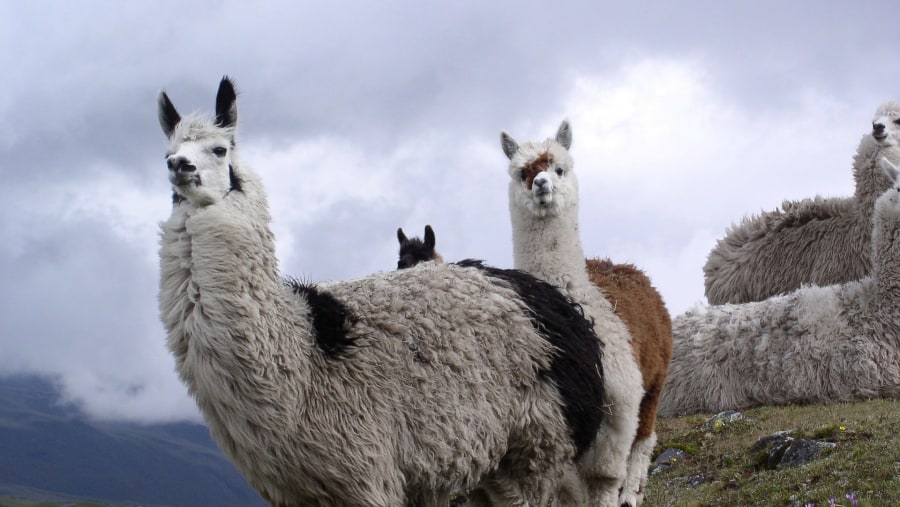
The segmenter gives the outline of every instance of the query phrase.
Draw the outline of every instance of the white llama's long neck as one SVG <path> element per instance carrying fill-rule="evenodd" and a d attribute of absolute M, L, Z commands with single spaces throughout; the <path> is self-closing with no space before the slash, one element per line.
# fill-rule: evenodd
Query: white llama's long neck
<path fill-rule="evenodd" d="M 580 293 L 592 286 L 586 270 L 585 260 L 578 227 L 578 207 L 573 205 L 566 208 L 558 215 L 539 217 L 527 210 L 519 209 L 516 204 L 511 203 L 511 216 L 513 235 L 514 267 L 532 273 L 550 283 L 571 292 Z"/>
<path fill-rule="evenodd" d="M 239 404 L 241 399 L 255 399 L 260 389 L 278 392 L 282 375 L 305 375 L 304 371 L 285 372 L 280 366 L 286 363 L 301 365 L 312 341 L 308 306 L 283 285 L 278 268 L 265 197 L 254 178 L 246 178 L 243 192 L 235 192 L 218 203 L 198 209 L 186 203 L 177 204 L 171 217 L 162 227 L 160 307 L 164 323 L 169 332 L 169 345 L 175 356 L 179 372 L 197 398 L 205 414 L 219 413 Z M 287 348 L 271 337 L 289 332 L 298 339 Z"/>

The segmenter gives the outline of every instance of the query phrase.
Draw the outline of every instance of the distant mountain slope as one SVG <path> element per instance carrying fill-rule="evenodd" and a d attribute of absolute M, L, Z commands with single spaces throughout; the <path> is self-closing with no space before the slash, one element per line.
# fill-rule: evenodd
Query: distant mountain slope
<path fill-rule="evenodd" d="M 9 490 L 14 486 L 115 502 L 129 502 L 180 507 L 209 506 L 266 506 L 264 502 L 223 455 L 202 425 L 187 423 L 147 425 L 90 422 L 74 408 L 59 406 L 56 388 L 48 380 L 32 376 L 0 377 L 0 485 Z"/>

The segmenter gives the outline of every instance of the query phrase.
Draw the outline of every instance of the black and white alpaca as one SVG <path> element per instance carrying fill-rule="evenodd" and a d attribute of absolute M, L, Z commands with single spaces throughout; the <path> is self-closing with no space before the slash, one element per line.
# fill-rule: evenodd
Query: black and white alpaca
<path fill-rule="evenodd" d="M 315 286 L 284 282 L 278 268 L 266 194 L 258 176 L 238 158 L 236 93 L 226 77 L 220 82 L 214 119 L 180 115 L 164 92 L 159 97 L 159 120 L 168 140 L 166 159 L 174 196 L 172 214 L 161 226 L 159 307 L 178 373 L 194 397 L 218 445 L 266 500 L 276 506 L 447 506 L 451 492 L 480 487 L 496 505 L 549 505 L 575 460 L 589 451 L 604 415 L 594 400 L 603 395 L 603 376 L 597 339 L 578 307 L 551 286 L 522 271 L 490 269 L 474 262 L 461 265 L 429 263 L 416 269 L 377 274 L 359 280 Z"/>
<path fill-rule="evenodd" d="M 412 267 L 422 262 L 432 261 L 443 262 L 443 258 L 435 249 L 436 238 L 433 230 L 430 225 L 426 225 L 425 228 L 424 240 L 417 237 L 409 238 L 403 232 L 402 228 L 398 228 L 397 232 L 397 236 L 399 244 L 399 256 L 397 269 L 403 269 Z"/>

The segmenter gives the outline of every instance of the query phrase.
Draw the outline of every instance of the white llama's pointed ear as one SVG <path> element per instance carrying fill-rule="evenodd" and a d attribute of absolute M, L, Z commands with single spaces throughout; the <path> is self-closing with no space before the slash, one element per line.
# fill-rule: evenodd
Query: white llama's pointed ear
<path fill-rule="evenodd" d="M 430 225 L 425 226 L 424 244 L 426 248 L 433 249 L 435 246 L 436 240 L 434 232 Z"/>
<path fill-rule="evenodd" d="M 167 137 L 171 137 L 177 124 L 180 122 L 181 118 L 171 101 L 165 92 L 160 92 L 158 99 L 158 118 L 163 131 Z"/>
<path fill-rule="evenodd" d="M 401 245 L 407 242 L 409 240 L 408 239 L 402 230 L 402 228 L 398 228 L 397 232 L 397 236 L 398 240 Z"/>
<path fill-rule="evenodd" d="M 216 126 L 226 128 L 235 126 L 237 122 L 236 92 L 232 81 L 225 75 L 220 83 L 216 98 L 216 118 L 215 122 Z"/>
<path fill-rule="evenodd" d="M 557 132 L 556 137 L 556 141 L 567 150 L 569 150 L 571 146 L 572 140 L 572 135 L 570 125 L 567 120 L 563 120 Z"/>
<path fill-rule="evenodd" d="M 518 150 L 519 146 L 515 140 L 506 132 L 502 131 L 500 135 L 502 148 L 507 157 L 511 159 Z"/>
<path fill-rule="evenodd" d="M 896 182 L 900 173 L 900 169 L 884 156 L 879 161 L 880 166 L 884 174 L 888 176 L 892 181 Z"/>

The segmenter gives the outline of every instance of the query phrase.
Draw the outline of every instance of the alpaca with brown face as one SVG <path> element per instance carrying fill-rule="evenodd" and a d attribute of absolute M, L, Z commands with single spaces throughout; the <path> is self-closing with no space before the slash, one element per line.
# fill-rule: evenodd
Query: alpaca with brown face
<path fill-rule="evenodd" d="M 655 434 L 652 430 L 656 414 L 641 414 L 642 407 L 652 408 L 654 403 L 644 403 L 643 373 L 638 365 L 642 354 L 648 362 L 658 356 L 662 362 L 649 377 L 655 379 L 659 370 L 665 375 L 665 354 L 642 352 L 646 338 L 648 348 L 659 347 L 652 339 L 663 339 L 668 335 L 648 336 L 632 333 L 615 310 L 615 304 L 589 278 L 581 242 L 578 220 L 578 183 L 569 149 L 573 140 L 569 122 L 563 121 L 554 137 L 541 142 L 518 143 L 506 132 L 501 133 L 501 146 L 509 161 L 509 208 L 512 225 L 514 266 L 534 274 L 563 290 L 582 306 L 594 325 L 595 332 L 603 344 L 606 394 L 602 402 L 610 412 L 608 423 L 601 428 L 591 455 L 576 464 L 588 492 L 588 505 L 613 506 L 627 505 L 634 506 L 641 502 Z M 642 417 L 646 422 L 642 439 L 636 440 Z"/>

